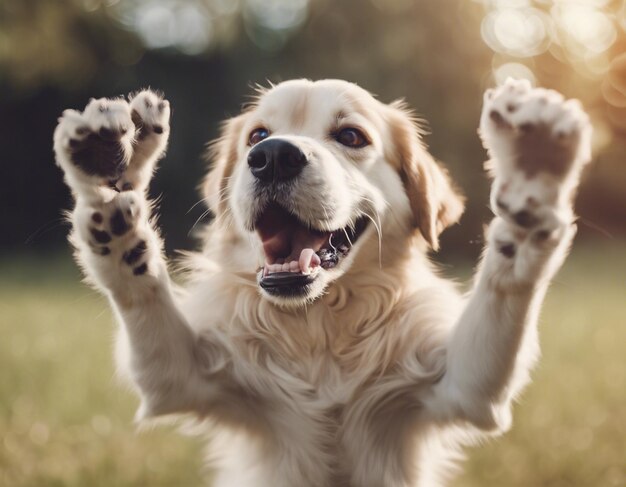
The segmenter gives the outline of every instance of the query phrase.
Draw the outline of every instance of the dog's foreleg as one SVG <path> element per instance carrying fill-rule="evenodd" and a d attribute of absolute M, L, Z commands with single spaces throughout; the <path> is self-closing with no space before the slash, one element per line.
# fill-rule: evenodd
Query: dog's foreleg
<path fill-rule="evenodd" d="M 122 325 L 122 345 L 117 358 L 142 394 L 141 416 L 182 411 L 194 411 L 206 404 L 206 397 L 215 391 L 210 377 L 221 358 L 217 346 L 210 346 L 195 335 L 178 309 L 162 251 L 162 242 L 150 218 L 150 205 L 145 193 L 155 164 L 165 148 L 169 131 L 169 105 L 152 92 L 142 92 L 129 103 L 122 99 L 110 100 L 92 100 L 83 112 L 65 111 L 55 132 L 55 149 L 57 160 L 75 197 L 76 204 L 71 216 L 73 227 L 70 238 L 76 250 L 77 259 L 91 283 L 108 297 Z"/>
<path fill-rule="evenodd" d="M 571 203 L 583 164 L 589 160 L 590 126 L 587 118 L 577 103 L 565 100 L 555 92 L 531 88 L 526 83 L 510 81 L 496 91 L 487 92 L 481 122 L 481 134 L 492 158 L 490 170 L 495 179 L 492 191 L 492 207 L 496 215 L 487 232 L 487 246 L 467 303 L 448 344 L 445 374 L 434 388 L 426 407 L 441 420 L 467 420 L 482 429 L 506 429 L 510 423 L 510 401 L 528 381 L 530 370 L 538 355 L 537 324 L 540 307 L 549 283 L 565 259 L 575 232 L 574 217 Z"/>

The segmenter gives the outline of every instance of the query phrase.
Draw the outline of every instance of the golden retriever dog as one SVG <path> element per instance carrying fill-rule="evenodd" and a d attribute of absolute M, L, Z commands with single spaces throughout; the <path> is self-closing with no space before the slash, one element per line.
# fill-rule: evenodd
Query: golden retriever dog
<path fill-rule="evenodd" d="M 167 146 L 170 104 L 155 92 L 142 91 L 124 99 L 92 99 L 83 111 L 65 110 L 53 137 L 56 157 L 75 198 L 70 239 L 88 280 L 106 295 L 120 324 L 117 352 L 118 367 L 133 383 L 141 399 L 138 419 L 177 414 L 191 415 L 210 431 L 209 460 L 215 469 L 214 485 L 222 487 L 392 487 L 445 485 L 465 446 L 511 427 L 511 403 L 529 380 L 529 372 L 538 355 L 537 320 L 546 289 L 567 254 L 575 232 L 572 202 L 583 166 L 590 158 L 590 123 L 578 102 L 514 79 L 486 93 L 479 131 L 491 159 L 486 168 L 493 179 L 491 204 L 495 217 L 486 231 L 486 246 L 471 289 L 465 296 L 439 274 L 427 254 L 438 249 L 439 233 L 460 219 L 464 203 L 445 171 L 424 148 L 416 120 L 402 102 L 384 104 L 354 84 L 337 80 L 293 80 L 260 91 L 253 104 L 223 125 L 222 136 L 211 146 L 212 167 L 203 184 L 204 197 L 215 218 L 207 228 L 201 250 L 187 258 L 188 275 L 181 289 L 171 281 L 147 193 L 153 169 Z"/>

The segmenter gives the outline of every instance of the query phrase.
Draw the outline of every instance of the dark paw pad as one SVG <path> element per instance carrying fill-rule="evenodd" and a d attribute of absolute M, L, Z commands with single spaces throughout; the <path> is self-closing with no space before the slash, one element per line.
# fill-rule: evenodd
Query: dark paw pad
<path fill-rule="evenodd" d="M 499 125 L 503 123 L 504 122 L 504 118 L 502 116 L 499 112 L 495 110 L 491 110 L 491 112 L 489 114 L 490 118 L 497 124 Z"/>
<path fill-rule="evenodd" d="M 93 221 L 98 224 L 101 224 L 103 221 L 103 215 L 99 212 L 94 212 L 92 215 L 92 221 Z"/>
<path fill-rule="evenodd" d="M 503 243 L 498 245 L 498 251 L 504 256 L 508 258 L 511 258 L 515 256 L 516 248 L 514 244 L 512 243 Z"/>
<path fill-rule="evenodd" d="M 105 231 L 104 231 L 99 230 L 91 228 L 90 231 L 93 237 L 97 243 L 105 244 L 110 242 L 111 240 L 111 236 Z"/>
<path fill-rule="evenodd" d="M 133 274 L 137 276 L 142 275 L 146 273 L 148 268 L 146 263 L 144 263 L 133 269 Z"/>
<path fill-rule="evenodd" d="M 147 246 L 145 241 L 140 241 L 134 248 L 124 253 L 123 259 L 126 264 L 131 265 L 137 262 L 143 255 L 147 251 Z"/>
<path fill-rule="evenodd" d="M 110 220 L 110 226 L 111 230 L 114 235 L 119 236 L 124 235 L 130 228 L 130 226 L 126 220 L 121 210 L 117 209 L 113 214 Z"/>
<path fill-rule="evenodd" d="M 529 228 L 537 224 L 538 222 L 537 218 L 530 212 L 526 210 L 521 210 L 513 215 L 513 218 L 516 224 L 524 228 Z"/>
<path fill-rule="evenodd" d="M 89 175 L 117 179 L 126 167 L 128 161 L 124 148 L 119 140 L 122 133 L 103 128 L 100 130 L 99 134 L 91 133 L 81 140 L 72 139 L 70 142 L 71 159 L 74 164 Z"/>
<path fill-rule="evenodd" d="M 104 247 L 99 248 L 99 255 L 104 256 L 109 255 L 111 252 L 109 247 L 104 246 Z"/>
<path fill-rule="evenodd" d="M 509 129 L 511 128 L 511 124 L 505 119 L 501 113 L 494 109 L 489 112 L 489 116 L 496 126 L 502 129 Z"/>

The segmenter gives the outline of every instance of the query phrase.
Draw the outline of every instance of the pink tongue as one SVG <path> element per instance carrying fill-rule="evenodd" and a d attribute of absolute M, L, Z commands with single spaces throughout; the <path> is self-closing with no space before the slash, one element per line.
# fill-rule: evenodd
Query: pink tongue
<path fill-rule="evenodd" d="M 261 239 L 268 263 L 273 264 L 277 259 L 294 260 L 299 260 L 301 253 L 303 249 L 313 249 L 313 253 L 321 248 L 328 238 L 328 233 L 310 231 L 305 227 L 292 215 L 278 206 L 274 205 L 266 209 L 257 223 L 257 231 Z"/>
<path fill-rule="evenodd" d="M 303 249 L 311 249 L 313 253 L 320 249 L 323 244 L 327 241 L 329 235 L 313 233 L 302 227 L 292 229 L 284 228 L 270 236 L 264 235 L 260 232 L 265 254 L 269 263 L 274 263 L 277 259 L 281 258 L 288 262 L 292 260 L 299 260 L 301 253 Z"/>
<path fill-rule="evenodd" d="M 308 274 L 311 267 L 316 267 L 320 265 L 321 261 L 320 257 L 316 254 L 314 250 L 310 248 L 304 248 L 301 253 L 298 260 L 300 272 L 304 274 Z"/>

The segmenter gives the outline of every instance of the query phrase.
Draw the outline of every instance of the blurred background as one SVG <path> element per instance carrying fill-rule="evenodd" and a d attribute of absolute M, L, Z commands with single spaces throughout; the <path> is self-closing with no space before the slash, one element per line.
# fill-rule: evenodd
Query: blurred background
<path fill-rule="evenodd" d="M 206 142 L 217 135 L 218 121 L 238 113 L 254 85 L 296 78 L 343 78 L 357 83 L 387 102 L 403 96 L 431 126 L 427 141 L 433 154 L 445 163 L 468 197 L 468 209 L 460 225 L 446 232 L 438 258 L 448 274 L 467 279 L 482 245 L 482 225 L 489 220 L 488 184 L 481 167 L 486 157 L 476 133 L 483 91 L 512 75 L 581 99 L 593 120 L 595 162 L 588 167 L 577 203 L 579 231 L 573 253 L 551 289 L 543 315 L 541 333 L 544 356 L 533 383 L 516 409 L 513 432 L 472 452 L 458 486 L 626 486 L 626 124 L 626 2 L 619 0 L 0 0 L 0 300 L 0 486 L 201 486 L 201 449 L 196 440 L 162 430 L 136 433 L 131 423 L 136 400 L 114 382 L 111 356 L 112 320 L 104 300 L 82 285 L 65 240 L 69 229 L 62 215 L 73 204 L 52 155 L 52 133 L 63 108 L 82 109 L 90 97 L 117 96 L 147 86 L 164 91 L 173 106 L 170 146 L 152 186 L 152 196 L 160 196 L 160 219 L 169 254 L 194 247 L 193 229 L 207 221 L 196 187 L 207 166 L 201 157 Z"/>

